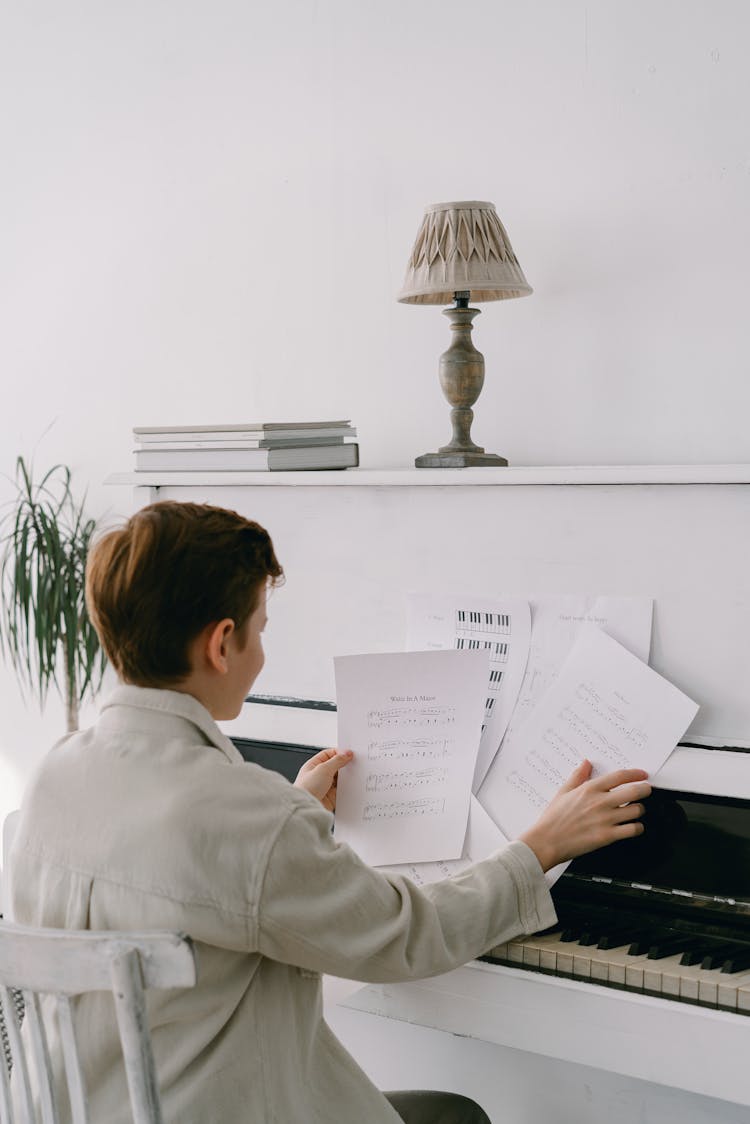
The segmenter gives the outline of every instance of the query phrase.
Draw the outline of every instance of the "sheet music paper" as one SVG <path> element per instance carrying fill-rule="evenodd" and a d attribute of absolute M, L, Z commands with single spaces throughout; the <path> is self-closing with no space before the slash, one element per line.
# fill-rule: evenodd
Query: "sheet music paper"
<path fill-rule="evenodd" d="M 531 826 L 579 762 L 586 757 L 593 763 L 593 776 L 628 767 L 643 768 L 651 775 L 661 767 L 698 711 L 697 704 L 596 626 L 584 625 L 572 652 L 556 678 L 524 723 L 510 731 L 477 796 L 484 808 L 510 838 L 515 839 Z M 548 881 L 555 881 L 567 863 L 548 873 Z"/>
<path fill-rule="evenodd" d="M 409 594 L 407 598 L 407 650 L 486 649 L 489 653 L 489 671 L 482 733 L 471 791 L 477 791 L 499 747 L 514 708 L 525 672 L 529 651 L 531 628 L 531 615 L 528 601 L 474 596 Z"/>
<path fill-rule="evenodd" d="M 390 872 L 407 877 L 418 885 L 423 885 L 456 875 L 476 863 L 500 850 L 509 841 L 479 803 L 476 797 L 472 795 L 470 799 L 469 817 L 465 841 L 461 858 L 427 863 L 414 863 L 385 867 Z"/>
<path fill-rule="evenodd" d="M 338 745 L 354 750 L 354 760 L 339 774 L 334 832 L 337 839 L 348 842 L 368 864 L 378 865 L 460 858 L 467 827 L 471 781 L 479 742 L 487 678 L 488 652 L 483 649 L 346 656 L 334 659 L 338 710 Z"/>
<path fill-rule="evenodd" d="M 551 595 L 531 598 L 531 634 L 529 654 L 515 708 L 507 727 L 506 739 L 525 721 L 534 707 L 553 683 L 560 669 L 570 653 L 582 628 L 588 624 L 594 624 L 616 640 L 645 663 L 649 660 L 652 627 L 653 599 L 645 597 L 582 595 Z"/>

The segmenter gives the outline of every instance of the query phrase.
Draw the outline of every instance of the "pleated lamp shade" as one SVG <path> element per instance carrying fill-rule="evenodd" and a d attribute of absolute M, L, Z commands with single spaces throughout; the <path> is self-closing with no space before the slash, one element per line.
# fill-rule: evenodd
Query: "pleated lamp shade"
<path fill-rule="evenodd" d="M 397 299 L 402 303 L 423 304 L 450 304 L 456 292 L 469 292 L 472 303 L 526 296 L 532 292 L 493 204 L 479 201 L 463 201 L 428 205 L 412 251 L 403 285 Z"/>

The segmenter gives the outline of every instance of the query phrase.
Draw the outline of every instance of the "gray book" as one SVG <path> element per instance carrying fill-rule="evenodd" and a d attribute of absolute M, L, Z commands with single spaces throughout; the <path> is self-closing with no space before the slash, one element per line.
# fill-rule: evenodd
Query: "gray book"
<path fill-rule="evenodd" d="M 359 446 L 355 441 L 341 444 L 266 448 L 230 447 L 223 449 L 211 448 L 177 449 L 173 450 L 140 448 L 135 451 L 136 471 L 194 472 L 199 471 L 284 471 L 326 469 L 337 469 L 357 466 L 359 462 Z"/>

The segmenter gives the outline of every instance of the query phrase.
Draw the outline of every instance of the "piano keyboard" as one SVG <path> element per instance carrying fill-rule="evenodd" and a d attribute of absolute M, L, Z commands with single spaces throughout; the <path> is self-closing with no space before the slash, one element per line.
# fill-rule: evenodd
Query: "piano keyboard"
<path fill-rule="evenodd" d="M 482 960 L 576 980 L 742 1014 L 750 1016 L 750 946 L 733 945 L 718 938 L 703 938 L 673 930 L 641 934 L 593 933 L 580 924 L 521 938 L 493 948 Z"/>
<path fill-rule="evenodd" d="M 511 618 L 509 614 L 504 614 L 466 610 L 456 610 L 456 629 L 461 630 L 491 632 L 503 634 L 509 634 L 511 630 Z"/>

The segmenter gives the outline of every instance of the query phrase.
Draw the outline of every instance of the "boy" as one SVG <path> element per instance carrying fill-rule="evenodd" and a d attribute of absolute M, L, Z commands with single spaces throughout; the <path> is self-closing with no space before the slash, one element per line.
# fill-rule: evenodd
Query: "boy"
<path fill-rule="evenodd" d="M 48 754 L 25 796 L 12 862 L 13 916 L 21 923 L 68 928 L 181 930 L 194 937 L 200 976 L 195 990 L 150 993 L 149 1012 L 166 1119 L 184 1124 L 367 1124 L 487 1121 L 477 1105 L 449 1095 L 393 1095 L 391 1102 L 375 1088 L 321 1019 L 320 972 L 366 981 L 395 981 L 445 972 L 520 933 L 550 926 L 556 918 L 542 872 L 564 859 L 640 831 L 641 799 L 651 791 L 641 770 L 627 770 L 589 781 L 590 765 L 584 761 L 524 838 L 455 878 L 420 889 L 407 880 L 370 869 L 331 835 L 336 776 L 352 754 L 325 749 L 303 768 L 294 786 L 272 772 L 245 763 L 214 721 L 235 718 L 264 661 L 261 635 L 266 623 L 266 592 L 283 577 L 269 537 L 262 528 L 235 513 L 207 506 L 166 502 L 145 508 L 94 546 L 86 575 L 89 611 L 120 682 L 92 729 L 68 736 Z M 95 1121 L 117 1124 L 124 1119 L 125 1094 L 109 997 L 94 995 L 79 1000 L 76 1022 Z"/>

